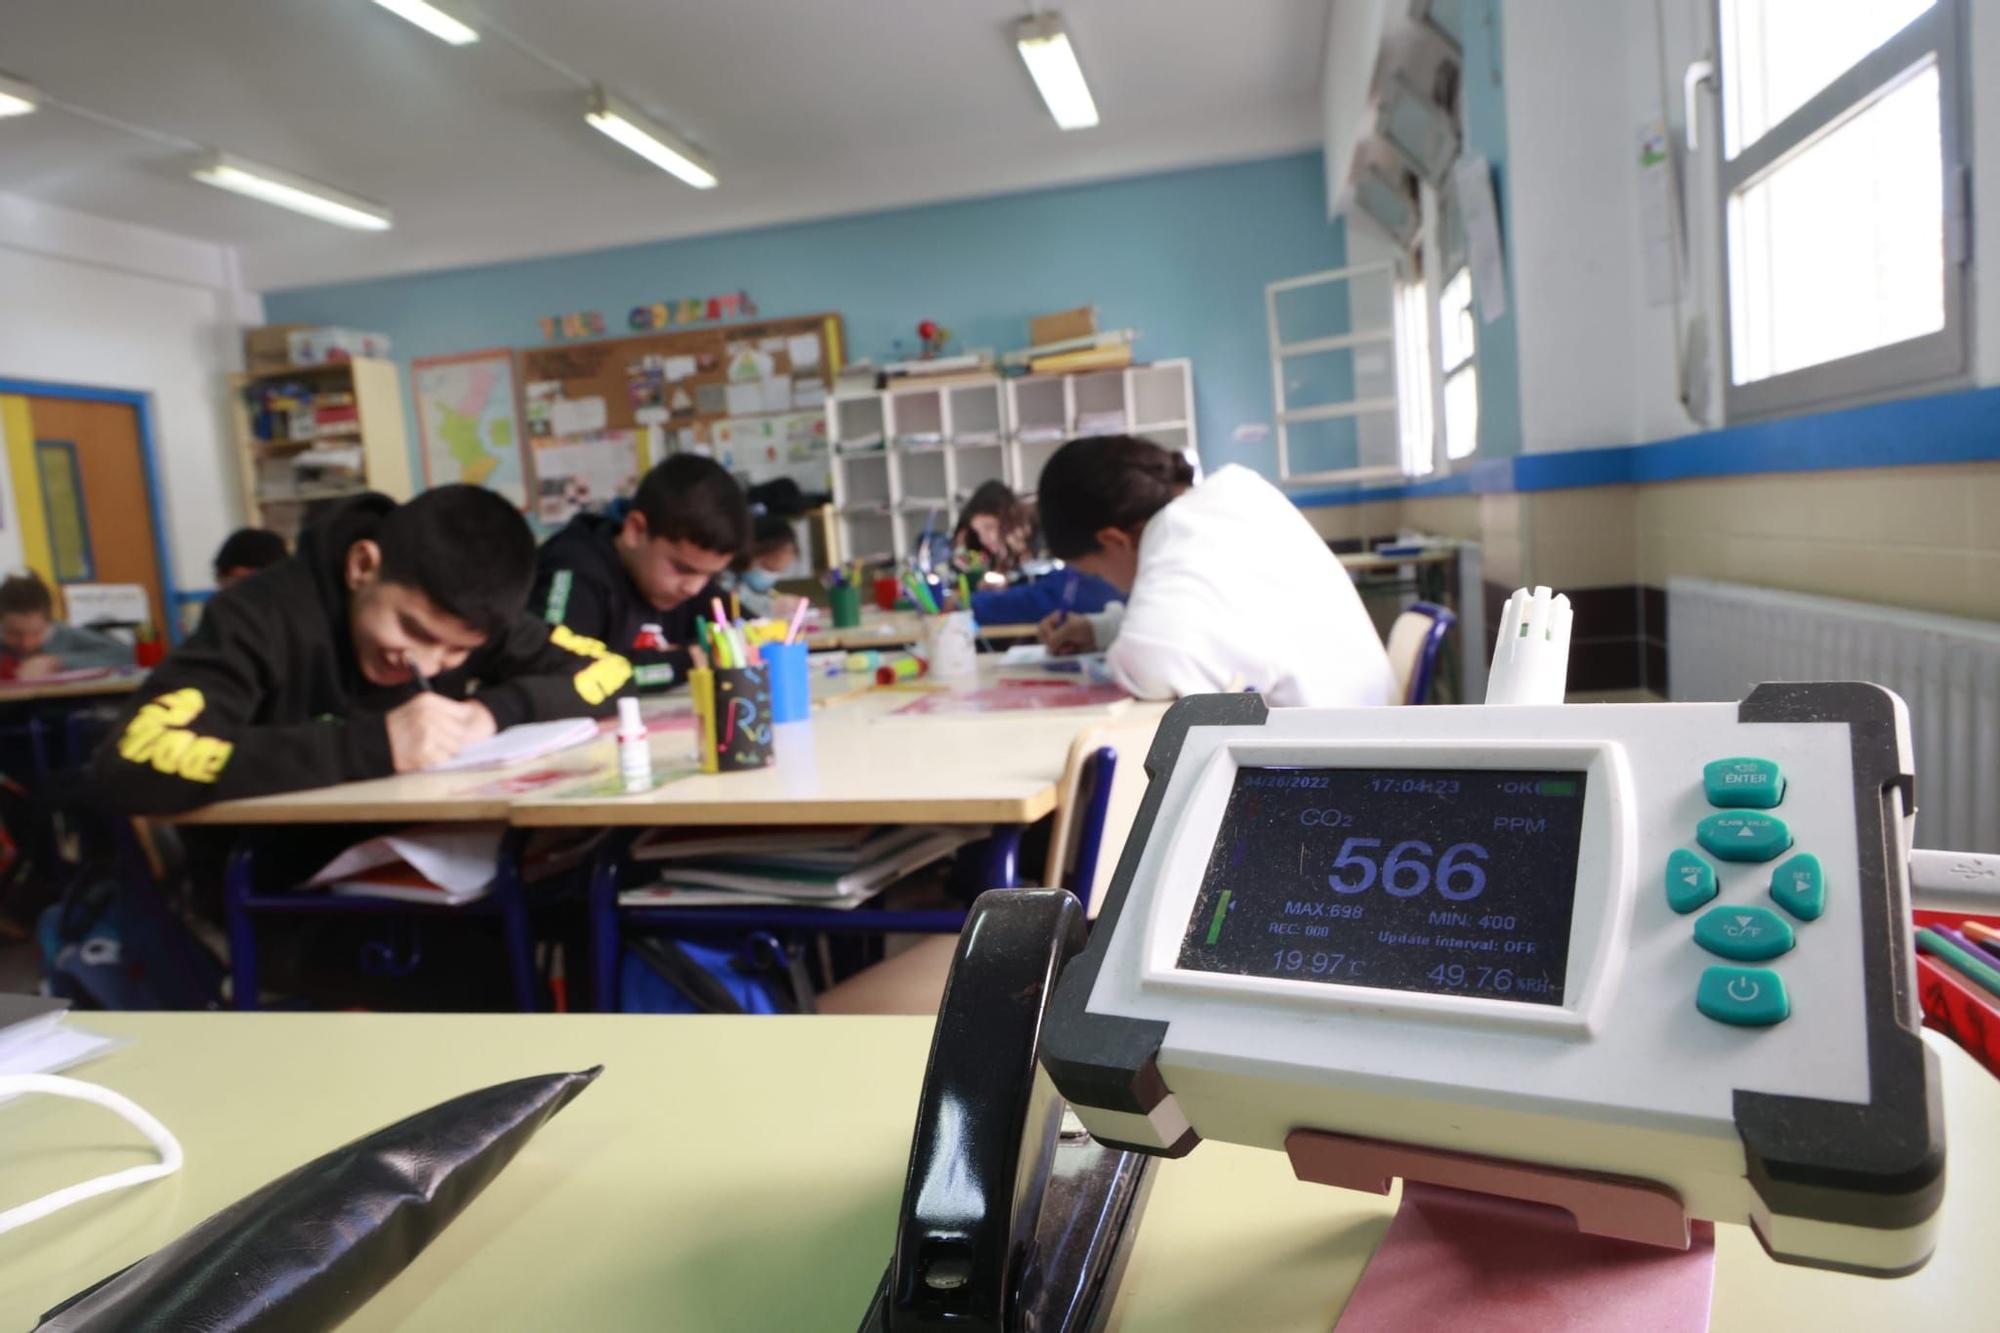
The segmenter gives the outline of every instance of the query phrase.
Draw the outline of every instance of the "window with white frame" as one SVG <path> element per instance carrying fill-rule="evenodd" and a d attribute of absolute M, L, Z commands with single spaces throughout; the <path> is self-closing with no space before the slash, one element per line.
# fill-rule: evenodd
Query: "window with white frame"
<path fill-rule="evenodd" d="M 1958 0 L 1718 0 L 1723 147 L 1720 175 L 1727 271 L 1727 406 L 1732 419 L 1870 397 L 1961 377 L 1966 373 L 1965 197 Z"/>
<path fill-rule="evenodd" d="M 1461 266 L 1443 284 L 1438 307 L 1440 370 L 1442 381 L 1442 408 L 1446 456 L 1451 461 L 1471 456 L 1478 444 L 1478 404 L 1476 351 L 1476 329 L 1469 267 Z"/>
<path fill-rule="evenodd" d="M 1421 272 L 1400 273 L 1395 286 L 1399 448 L 1402 473 L 1409 477 L 1425 476 L 1435 469 L 1435 430 L 1432 407 L 1431 348 L 1427 289 Z M 1421 250 L 1413 259 L 1410 268 L 1421 270 Z"/>

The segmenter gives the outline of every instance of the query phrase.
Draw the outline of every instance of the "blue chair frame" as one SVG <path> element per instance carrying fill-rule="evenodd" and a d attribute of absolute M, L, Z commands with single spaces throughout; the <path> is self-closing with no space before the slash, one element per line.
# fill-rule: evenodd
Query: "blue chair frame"
<path fill-rule="evenodd" d="M 598 1012 L 618 1012 L 618 967 L 627 926 L 664 932 L 791 932 L 841 934 L 956 933 L 964 928 L 968 909 L 872 910 L 864 906 L 848 910 L 782 906 L 711 907 L 619 907 L 618 893 L 633 864 L 627 855 L 640 830 L 616 832 L 598 848 L 590 868 L 587 902 L 592 1007 Z M 1085 759 L 1078 783 L 1079 823 L 1062 884 L 1088 906 L 1107 816 L 1118 752 L 1102 746 Z M 1019 850 L 1025 826 L 995 826 L 985 849 L 984 885 L 989 888 L 1019 887 Z"/>
<path fill-rule="evenodd" d="M 1435 603 L 1419 601 L 1411 605 L 1404 614 L 1415 612 L 1428 616 L 1431 623 L 1415 663 L 1410 682 L 1403 702 L 1408 705 L 1419 705 L 1427 702 L 1436 669 L 1447 635 L 1458 619 L 1456 613 L 1449 608 Z"/>
<path fill-rule="evenodd" d="M 261 973 L 255 926 L 256 917 L 279 915 L 374 916 L 395 919 L 480 916 L 499 918 L 502 924 L 509 980 L 518 1012 L 538 1012 L 543 1008 L 534 959 L 534 939 L 522 866 L 528 830 L 513 829 L 503 837 L 493 885 L 486 897 L 458 905 L 413 903 L 395 899 L 337 895 L 315 892 L 259 893 L 255 886 L 256 860 L 267 835 L 252 834 L 241 837 L 229 855 L 224 884 L 224 905 L 229 944 L 233 1007 L 243 1011 L 257 1011 Z"/>

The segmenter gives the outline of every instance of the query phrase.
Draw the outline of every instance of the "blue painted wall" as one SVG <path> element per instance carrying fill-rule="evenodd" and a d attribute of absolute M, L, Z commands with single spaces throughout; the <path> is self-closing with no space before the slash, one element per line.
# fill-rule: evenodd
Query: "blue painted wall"
<path fill-rule="evenodd" d="M 1509 189 L 1506 112 L 1500 0 L 1465 0 L 1463 101 L 1467 151 L 1485 156 L 1490 164 L 1504 252 L 1508 253 L 1508 311 L 1496 321 L 1478 323 L 1477 357 L 1480 428 L 1476 459 L 1511 457 L 1522 451 L 1519 364 L 1508 217 Z"/>
<path fill-rule="evenodd" d="M 1272 472 L 1274 444 L 1234 442 L 1238 424 L 1271 425 L 1273 410 L 1263 305 L 1266 282 L 1344 264 L 1344 233 L 1326 218 L 1321 155 L 1314 151 L 1260 161 L 513 263 L 265 294 L 266 316 L 272 322 L 321 322 L 387 332 L 399 360 L 491 347 L 543 345 L 536 319 L 555 314 L 599 309 L 615 335 L 631 306 L 668 297 L 746 289 L 767 317 L 835 310 L 845 317 L 851 354 L 882 358 L 925 317 L 944 323 L 964 346 L 1010 349 L 1025 343 L 1027 317 L 1085 303 L 1097 305 L 1101 327 L 1136 327 L 1141 358 L 1192 357 L 1201 451 L 1208 467 L 1239 460 Z M 662 181 L 663 206 L 674 187 Z"/>

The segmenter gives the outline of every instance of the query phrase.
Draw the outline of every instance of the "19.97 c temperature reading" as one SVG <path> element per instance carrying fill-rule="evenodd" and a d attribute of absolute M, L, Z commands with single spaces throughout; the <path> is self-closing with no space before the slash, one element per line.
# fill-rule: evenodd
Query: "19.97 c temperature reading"
<path fill-rule="evenodd" d="M 1273 974 L 1306 972 L 1315 977 L 1329 980 L 1338 979 L 1353 979 L 1361 974 L 1361 960 L 1348 958 L 1344 953 L 1295 949 L 1274 950 Z"/>

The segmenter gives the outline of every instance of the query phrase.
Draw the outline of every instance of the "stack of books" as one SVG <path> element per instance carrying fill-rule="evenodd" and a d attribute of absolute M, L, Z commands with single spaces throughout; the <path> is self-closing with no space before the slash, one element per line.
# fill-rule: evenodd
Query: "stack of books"
<path fill-rule="evenodd" d="M 1031 374 L 1056 374 L 1125 367 L 1133 362 L 1132 344 L 1137 332 L 1130 328 L 1089 333 L 1008 353 L 1005 358 L 1008 365 L 1024 365 Z"/>
<path fill-rule="evenodd" d="M 986 828 L 956 826 L 910 825 L 811 828 L 706 834 L 661 830 L 640 841 L 631 852 L 635 861 L 659 866 L 655 881 L 622 891 L 619 900 L 623 906 L 728 906 L 786 904 L 845 909 L 987 834 Z"/>

